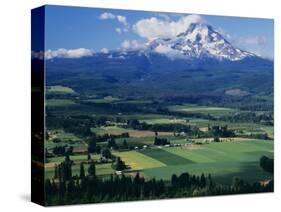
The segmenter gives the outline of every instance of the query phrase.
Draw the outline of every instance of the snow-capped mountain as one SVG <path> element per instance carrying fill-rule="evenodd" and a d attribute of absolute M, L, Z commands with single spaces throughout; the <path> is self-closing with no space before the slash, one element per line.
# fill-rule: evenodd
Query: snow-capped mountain
<path fill-rule="evenodd" d="M 145 44 L 139 45 L 137 42 L 133 43 L 128 43 L 127 48 L 96 52 L 88 55 L 89 52 L 83 49 L 67 51 L 63 50 L 56 51 L 54 58 L 47 60 L 46 64 L 48 81 L 55 85 L 62 83 L 79 91 L 89 93 L 93 91 L 118 95 L 123 95 L 132 98 L 143 96 L 168 97 L 182 97 L 191 96 L 191 102 L 195 98 L 204 98 L 208 96 L 215 99 L 225 95 L 225 90 L 238 89 L 253 94 L 268 92 L 271 95 L 273 87 L 272 83 L 273 75 L 273 61 L 265 59 L 235 47 L 229 42 L 218 32 L 208 25 L 201 23 L 191 24 L 191 25 L 183 32 L 172 38 L 161 38 L 155 39 Z M 86 56 L 76 57 L 72 57 L 81 54 Z"/>
<path fill-rule="evenodd" d="M 158 38 L 146 43 L 139 43 L 135 40 L 131 41 L 127 41 L 126 47 L 124 47 L 112 50 L 103 49 L 99 52 L 95 52 L 89 49 L 80 48 L 78 49 L 65 49 L 49 50 L 45 52 L 45 59 L 64 58 L 68 58 L 95 57 L 99 56 L 106 57 L 109 59 L 121 59 L 125 60 L 135 56 L 145 57 L 149 60 L 155 56 L 166 56 L 170 59 L 182 59 L 191 62 L 196 63 L 208 60 L 217 61 L 239 61 L 248 58 L 253 58 L 262 59 L 262 58 L 252 53 L 240 49 L 234 46 L 228 41 L 219 32 L 215 30 L 209 25 L 200 22 L 198 23 L 191 23 L 185 31 L 172 38 Z M 41 52 L 33 52 L 33 58 L 41 58 L 43 53 Z"/>
<path fill-rule="evenodd" d="M 210 26 L 206 24 L 202 23 L 192 23 L 185 32 L 181 33 L 174 38 L 161 39 L 161 38 L 156 39 L 147 44 L 149 50 L 159 53 L 165 54 L 169 56 L 172 56 L 191 59 L 194 58 L 200 59 L 205 58 L 212 58 L 222 60 L 227 60 L 234 61 L 241 60 L 247 57 L 256 57 L 256 55 L 246 51 L 236 48 L 223 37 L 220 33 L 216 31 Z"/>

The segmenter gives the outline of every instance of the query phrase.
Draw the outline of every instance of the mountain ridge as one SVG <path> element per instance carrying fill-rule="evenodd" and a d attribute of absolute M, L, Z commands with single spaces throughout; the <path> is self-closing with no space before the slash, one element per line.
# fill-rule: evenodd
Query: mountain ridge
<path fill-rule="evenodd" d="M 250 52 L 241 49 L 231 44 L 222 34 L 215 30 L 210 25 L 203 23 L 191 23 L 184 32 L 179 33 L 176 37 L 156 38 L 146 43 L 139 43 L 135 40 L 133 45 L 128 41 L 129 44 L 125 47 L 109 50 L 103 49 L 99 52 L 95 52 L 91 50 L 83 48 L 75 49 L 65 49 L 49 50 L 44 53 L 41 52 L 37 53 L 32 51 L 32 58 L 44 58 L 42 54 L 45 54 L 45 59 L 50 60 L 57 58 L 71 58 L 78 59 L 84 57 L 98 56 L 100 55 L 107 56 L 109 60 L 118 58 L 122 59 L 126 59 L 127 55 L 132 53 L 133 51 L 135 55 L 143 56 L 144 55 L 148 58 L 154 54 L 164 55 L 165 56 L 172 60 L 201 60 L 203 61 L 207 59 L 222 61 L 238 61 L 249 58 L 257 58 L 269 60 Z"/>
<path fill-rule="evenodd" d="M 235 47 L 226 39 L 220 33 L 216 31 L 209 25 L 202 23 L 196 24 L 192 22 L 186 31 L 179 34 L 173 38 L 157 38 L 147 43 L 139 49 L 132 48 L 112 50 L 106 53 L 96 53 L 99 54 L 105 54 L 109 55 L 109 58 L 113 58 L 115 54 L 116 55 L 124 59 L 129 52 L 136 52 L 139 54 L 143 54 L 148 57 L 152 54 L 159 54 L 164 55 L 173 60 L 177 59 L 190 60 L 197 60 L 212 59 L 221 61 L 225 60 L 232 61 L 238 61 L 247 58 L 263 58 L 258 56 L 253 53 Z"/>
<path fill-rule="evenodd" d="M 210 25 L 200 23 L 198 24 L 192 23 L 185 32 L 181 33 L 174 38 L 170 39 L 158 40 L 153 40 L 153 48 L 156 49 L 160 46 L 165 46 L 173 50 L 177 51 L 183 55 L 193 58 L 201 58 L 208 57 L 218 59 L 220 60 L 225 59 L 233 61 L 239 60 L 243 59 L 247 57 L 257 57 L 255 54 L 236 48 L 219 33 L 213 29 Z"/>

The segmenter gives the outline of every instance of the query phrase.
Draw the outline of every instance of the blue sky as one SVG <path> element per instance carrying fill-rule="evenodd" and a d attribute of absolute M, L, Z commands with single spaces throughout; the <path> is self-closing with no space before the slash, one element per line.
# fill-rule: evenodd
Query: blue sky
<path fill-rule="evenodd" d="M 75 7 L 51 6 L 46 6 L 46 42 L 46 49 L 55 50 L 60 48 L 71 49 L 84 48 L 96 51 L 119 48 L 130 45 L 138 46 L 152 39 L 156 36 L 167 36 L 180 31 L 184 29 L 184 23 L 189 21 L 185 18 L 188 14 L 160 13 L 152 12 L 103 9 Z M 218 31 L 235 46 L 268 58 L 273 58 L 274 52 L 274 25 L 272 19 L 244 18 L 237 17 L 215 16 L 199 15 L 201 16 L 190 16 L 190 19 L 198 19 L 198 17 Z"/>

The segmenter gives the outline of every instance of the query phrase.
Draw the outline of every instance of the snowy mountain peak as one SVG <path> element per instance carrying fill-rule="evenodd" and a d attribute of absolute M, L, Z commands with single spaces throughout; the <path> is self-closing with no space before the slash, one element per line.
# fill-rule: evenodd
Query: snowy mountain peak
<path fill-rule="evenodd" d="M 202 23 L 193 23 L 189 25 L 186 31 L 179 34 L 174 38 L 169 38 L 165 39 L 161 38 L 154 40 L 148 44 L 150 50 L 154 51 L 154 52 L 166 54 L 172 56 L 178 56 L 182 58 L 186 58 L 190 59 L 195 58 L 213 58 L 221 60 L 227 60 L 234 61 L 241 60 L 247 57 L 252 57 L 257 55 L 236 48 L 225 39 L 220 33 L 216 31 L 209 25 Z"/>

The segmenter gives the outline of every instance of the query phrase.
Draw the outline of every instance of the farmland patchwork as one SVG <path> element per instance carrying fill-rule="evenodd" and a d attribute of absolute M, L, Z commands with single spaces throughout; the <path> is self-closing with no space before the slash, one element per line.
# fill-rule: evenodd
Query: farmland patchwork
<path fill-rule="evenodd" d="M 32 201 L 48 206 L 72 204 L 112 202 L 251 193 L 274 192 L 274 100 L 273 79 L 274 75 L 273 40 L 273 19 L 263 19 L 165 13 L 55 6 L 45 6 L 32 10 L 32 191 Z M 256 33 L 266 39 L 262 49 L 255 43 L 238 46 L 240 42 L 231 43 L 225 33 L 220 33 L 225 29 L 242 38 L 246 38 Z"/>

